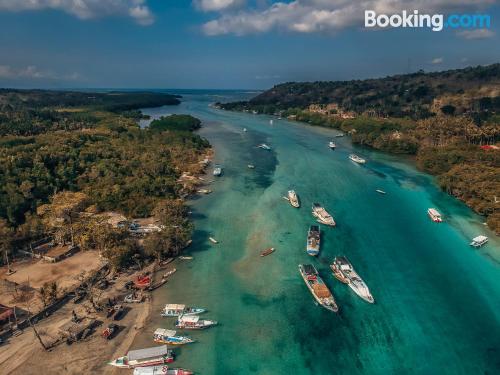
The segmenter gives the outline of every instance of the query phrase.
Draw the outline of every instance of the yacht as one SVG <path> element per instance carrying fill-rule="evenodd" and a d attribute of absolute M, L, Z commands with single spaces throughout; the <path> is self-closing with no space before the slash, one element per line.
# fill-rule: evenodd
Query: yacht
<path fill-rule="evenodd" d="M 487 236 L 481 235 L 472 239 L 472 241 L 470 244 L 470 246 L 477 248 L 478 248 L 486 244 L 488 241 L 489 240 Z"/>
<path fill-rule="evenodd" d="M 332 216 L 318 203 L 313 203 L 312 208 L 312 213 L 314 217 L 316 217 L 317 221 L 322 224 L 331 226 L 335 226 L 337 224 L 336 223 Z"/>
<path fill-rule="evenodd" d="M 216 165 L 213 171 L 213 175 L 218 177 L 222 175 L 223 174 L 223 170 L 221 166 L 220 165 Z"/>
<path fill-rule="evenodd" d="M 356 163 L 361 164 L 365 164 L 366 162 L 366 160 L 354 154 L 350 154 L 352 155 L 349 155 L 349 159 Z"/>
<path fill-rule="evenodd" d="M 298 208 L 300 207 L 300 203 L 299 198 L 295 191 L 293 190 L 289 190 L 287 196 L 288 196 L 288 200 L 293 207 Z"/>
<path fill-rule="evenodd" d="M 316 225 L 311 225 L 308 231 L 307 238 L 306 250 L 308 255 L 315 256 L 319 254 L 320 249 L 321 239 L 320 227 Z"/>
<path fill-rule="evenodd" d="M 336 148 L 336 144 L 332 141 L 330 141 L 329 144 L 329 148 L 333 150 Z"/>
<path fill-rule="evenodd" d="M 332 294 L 322 279 L 319 275 L 318 272 L 314 266 L 309 264 L 299 264 L 299 271 L 306 285 L 317 302 L 319 304 L 326 309 L 330 311 L 336 312 L 338 311 L 338 307 L 334 298 Z"/>
<path fill-rule="evenodd" d="M 427 211 L 428 214 L 432 221 L 437 222 L 443 222 L 441 214 L 434 208 L 429 208 Z"/>
<path fill-rule="evenodd" d="M 374 303 L 374 299 L 369 290 L 366 284 L 361 278 L 355 271 L 352 265 L 346 257 L 340 256 L 341 257 L 336 257 L 330 267 L 332 270 L 335 277 L 340 281 L 346 284 L 360 297 L 367 302 Z"/>

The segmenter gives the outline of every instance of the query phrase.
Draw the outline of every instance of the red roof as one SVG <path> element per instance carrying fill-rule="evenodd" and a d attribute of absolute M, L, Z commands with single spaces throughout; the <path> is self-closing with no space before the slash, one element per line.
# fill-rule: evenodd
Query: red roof
<path fill-rule="evenodd" d="M 492 145 L 484 145 L 479 147 L 482 149 L 485 150 L 498 150 L 499 148 L 498 146 Z"/>

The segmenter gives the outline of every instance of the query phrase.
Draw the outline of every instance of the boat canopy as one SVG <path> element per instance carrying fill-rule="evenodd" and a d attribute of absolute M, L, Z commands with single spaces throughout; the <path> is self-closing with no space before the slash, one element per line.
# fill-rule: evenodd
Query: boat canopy
<path fill-rule="evenodd" d="M 304 272 L 308 275 L 316 275 L 317 273 L 317 271 L 314 266 L 309 264 L 304 264 L 306 265 L 303 265 Z"/>
<path fill-rule="evenodd" d="M 166 304 L 165 306 L 165 310 L 184 310 L 186 306 L 182 304 Z"/>
<path fill-rule="evenodd" d="M 127 355 L 128 361 L 145 359 L 159 357 L 169 354 L 169 351 L 166 344 L 162 346 L 142 349 L 129 351 Z"/>
<path fill-rule="evenodd" d="M 154 335 L 156 336 L 171 337 L 175 336 L 176 332 L 175 330 L 171 330 L 160 328 L 159 328 L 155 330 Z"/>
<path fill-rule="evenodd" d="M 195 315 L 193 316 L 183 316 L 179 317 L 179 321 L 191 323 L 197 323 L 199 320 L 199 316 Z"/>
<path fill-rule="evenodd" d="M 481 235 L 476 237 L 471 241 L 475 242 L 480 243 L 488 240 L 488 237 L 484 236 L 485 235 Z"/>

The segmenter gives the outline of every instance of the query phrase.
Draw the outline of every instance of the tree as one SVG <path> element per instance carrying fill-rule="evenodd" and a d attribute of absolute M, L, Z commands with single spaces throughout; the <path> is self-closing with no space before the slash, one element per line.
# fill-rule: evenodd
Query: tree
<path fill-rule="evenodd" d="M 10 268 L 9 256 L 12 252 L 12 246 L 14 238 L 14 230 L 10 227 L 5 219 L 0 218 L 0 251 L 4 257 L 4 261 L 8 267 L 8 272 L 11 273 L 12 271 Z"/>
<path fill-rule="evenodd" d="M 53 282 L 47 282 L 42 285 L 39 290 L 40 298 L 44 306 L 45 307 L 51 304 L 57 300 L 58 294 L 58 286 L 56 281 L 51 281 Z"/>

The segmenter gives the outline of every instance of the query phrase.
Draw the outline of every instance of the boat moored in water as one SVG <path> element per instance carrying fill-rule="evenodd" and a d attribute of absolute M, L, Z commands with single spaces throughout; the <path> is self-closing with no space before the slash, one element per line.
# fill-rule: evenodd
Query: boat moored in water
<path fill-rule="evenodd" d="M 329 148 L 333 150 L 336 148 L 336 144 L 332 141 L 330 141 L 329 144 Z"/>
<path fill-rule="evenodd" d="M 173 362 L 174 358 L 173 351 L 168 349 L 166 345 L 162 346 L 129 351 L 126 356 L 120 357 L 108 363 L 110 365 L 120 368 L 125 368 L 130 369 L 138 367 L 144 367 L 158 365 Z"/>
<path fill-rule="evenodd" d="M 426 211 L 433 222 L 443 222 L 441 214 L 434 208 L 430 208 Z"/>
<path fill-rule="evenodd" d="M 306 248 L 307 254 L 312 256 L 316 256 L 319 254 L 320 248 L 321 238 L 320 227 L 316 225 L 311 225 L 308 231 L 307 238 Z"/>
<path fill-rule="evenodd" d="M 210 242 L 215 243 L 213 244 L 218 244 L 219 242 L 219 241 L 212 237 L 209 237 Z"/>
<path fill-rule="evenodd" d="M 478 248 L 486 244 L 488 241 L 489 240 L 487 236 L 481 235 L 472 239 L 472 241 L 470 244 L 470 246 L 477 248 Z"/>
<path fill-rule="evenodd" d="M 222 176 L 223 172 L 223 170 L 221 166 L 220 165 L 216 165 L 214 168 L 213 173 L 214 176 L 218 177 Z"/>
<path fill-rule="evenodd" d="M 195 374 L 192 371 L 181 368 L 170 368 L 165 365 L 161 366 L 154 366 L 135 368 L 133 374 L 134 375 L 191 375 Z"/>
<path fill-rule="evenodd" d="M 194 340 L 186 336 L 180 336 L 176 335 L 176 330 L 171 330 L 159 328 L 154 331 L 153 338 L 154 342 L 159 343 L 173 345 L 182 345 L 194 342 Z"/>
<path fill-rule="evenodd" d="M 355 154 L 350 154 L 349 157 L 350 160 L 358 164 L 365 164 L 366 162 L 366 160 L 362 158 Z"/>
<path fill-rule="evenodd" d="M 327 212 L 325 208 L 320 205 L 322 204 L 317 203 L 313 203 L 312 208 L 312 213 L 319 223 L 330 226 L 334 226 L 337 224 L 336 223 L 332 216 Z"/>
<path fill-rule="evenodd" d="M 176 327 L 182 329 L 188 329 L 199 330 L 208 328 L 212 326 L 217 325 L 217 321 L 199 319 L 201 318 L 197 315 L 192 315 L 186 316 L 182 315 L 177 318 Z"/>
<path fill-rule="evenodd" d="M 255 166 L 253 164 L 249 164 L 246 166 L 250 169 L 255 169 Z"/>
<path fill-rule="evenodd" d="M 300 203 L 299 198 L 297 194 L 294 190 L 289 190 L 287 194 L 287 197 L 289 202 L 293 207 L 298 208 L 300 207 Z"/>
<path fill-rule="evenodd" d="M 338 307 L 334 298 L 332 294 L 320 276 L 318 272 L 314 266 L 309 264 L 299 264 L 299 271 L 303 279 L 311 293 L 315 299 L 320 305 L 326 309 L 334 312 L 338 312 Z"/>
<path fill-rule="evenodd" d="M 380 194 L 386 194 L 386 192 L 380 189 L 376 189 L 376 193 L 377 192 Z"/>
<path fill-rule="evenodd" d="M 166 304 L 160 316 L 169 317 L 177 317 L 181 315 L 187 316 L 192 315 L 197 315 L 206 312 L 206 309 L 202 308 L 192 307 L 188 307 L 183 304 Z"/>
<path fill-rule="evenodd" d="M 340 281 L 346 284 L 360 297 L 367 302 L 374 303 L 374 299 L 370 292 L 369 288 L 366 284 L 356 272 L 351 264 L 346 257 L 340 256 L 335 258 L 333 263 L 329 266 L 332 270 L 335 277 Z"/>
<path fill-rule="evenodd" d="M 335 135 L 337 136 L 335 137 L 344 137 L 344 133 L 339 133 Z"/>
<path fill-rule="evenodd" d="M 256 147 L 266 150 L 271 150 L 271 147 L 264 143 L 260 144 Z"/>
<path fill-rule="evenodd" d="M 271 254 L 275 251 L 275 248 L 271 247 L 271 248 L 266 249 L 260 253 L 260 256 L 263 257 L 267 256 Z"/>

